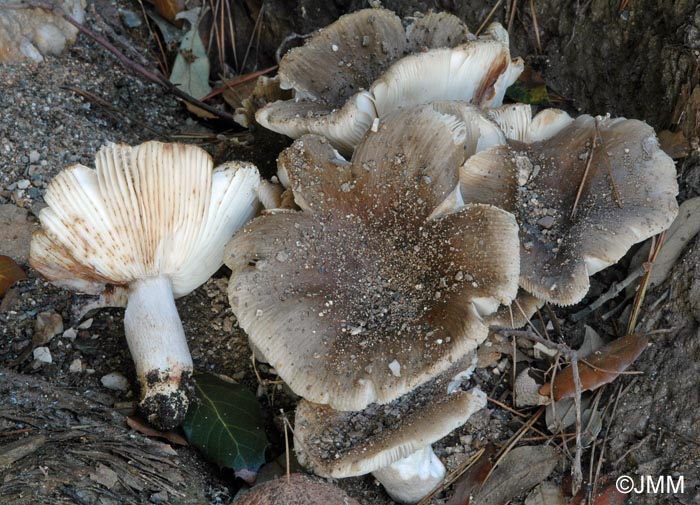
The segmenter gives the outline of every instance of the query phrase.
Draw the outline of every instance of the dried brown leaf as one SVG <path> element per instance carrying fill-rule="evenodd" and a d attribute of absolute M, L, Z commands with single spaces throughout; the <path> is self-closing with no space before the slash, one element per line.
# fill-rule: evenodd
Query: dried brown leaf
<path fill-rule="evenodd" d="M 176 19 L 176 15 L 185 9 L 185 0 L 153 0 L 154 5 L 158 13 L 169 22 L 178 27 L 181 27 L 183 22 L 181 19 Z"/>
<path fill-rule="evenodd" d="M 551 481 L 545 481 L 540 484 L 531 491 L 525 501 L 525 505 L 565 505 L 564 495 L 561 486 Z"/>
<path fill-rule="evenodd" d="M 502 460 L 490 477 L 475 496 L 473 502 L 480 505 L 501 505 L 538 484 L 547 478 L 557 465 L 559 458 L 558 452 L 552 446 L 521 446 L 510 451 Z"/>
<path fill-rule="evenodd" d="M 640 335 L 632 334 L 616 340 L 603 347 L 579 361 L 578 366 L 581 383 L 581 392 L 593 390 L 614 380 L 631 365 L 648 345 L 648 339 Z M 540 394 L 549 397 L 553 389 L 553 396 L 555 401 L 565 398 L 569 398 L 575 396 L 575 386 L 573 378 L 573 368 L 569 366 L 557 374 L 553 382 L 547 383 L 540 388 Z"/>
<path fill-rule="evenodd" d="M 690 144 L 682 131 L 672 132 L 668 130 L 664 130 L 658 133 L 660 146 L 671 158 L 676 159 L 686 158 L 690 151 Z"/>
<path fill-rule="evenodd" d="M 471 496 L 478 491 L 491 471 L 493 466 L 493 458 L 497 452 L 495 445 L 489 444 L 479 458 L 455 483 L 455 492 L 446 505 L 466 505 L 470 503 Z"/>
<path fill-rule="evenodd" d="M 8 256 L 0 256 L 0 297 L 4 296 L 4 295 L 15 282 L 26 278 L 26 274 L 18 264 Z"/>

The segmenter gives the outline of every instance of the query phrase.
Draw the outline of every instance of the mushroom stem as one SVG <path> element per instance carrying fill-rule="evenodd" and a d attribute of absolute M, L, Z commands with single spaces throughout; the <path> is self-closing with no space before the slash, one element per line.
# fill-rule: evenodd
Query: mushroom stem
<path fill-rule="evenodd" d="M 386 491 L 392 499 L 400 503 L 412 504 L 416 503 L 426 496 L 441 483 L 445 476 L 446 470 L 443 464 L 433 452 L 432 447 L 428 445 L 422 449 L 388 466 L 373 472 L 374 477 L 384 486 Z"/>
<path fill-rule="evenodd" d="M 191 386 L 193 364 L 181 322 L 175 305 L 171 280 L 167 277 L 161 276 L 137 280 L 130 284 L 129 295 L 124 321 L 126 338 L 134 362 L 141 387 L 141 397 L 140 408 L 150 423 L 163 430 L 175 428 L 183 421 L 189 404 L 188 391 Z"/>

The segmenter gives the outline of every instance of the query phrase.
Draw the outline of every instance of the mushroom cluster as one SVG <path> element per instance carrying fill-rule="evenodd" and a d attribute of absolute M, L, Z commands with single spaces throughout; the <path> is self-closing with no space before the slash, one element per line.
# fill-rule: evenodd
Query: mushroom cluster
<path fill-rule="evenodd" d="M 632 245 L 668 228 L 677 212 L 675 165 L 660 149 L 653 128 L 637 120 L 583 115 L 574 119 L 561 110 L 546 109 L 533 116 L 529 104 L 502 105 L 505 90 L 523 70 L 522 59 L 511 59 L 506 31 L 495 22 L 478 38 L 455 16 L 440 13 L 403 21 L 385 9 L 367 9 L 346 15 L 283 57 L 277 79 L 263 81 L 254 105 L 263 95 L 292 98 L 265 104 L 255 115 L 261 125 L 296 139 L 278 158 L 278 175 L 293 203 L 253 219 L 261 202 L 274 207 L 280 189 L 260 180 L 256 167 L 235 161 L 214 169 L 210 156 L 194 146 L 149 142 L 136 147 L 110 144 L 98 152 L 95 170 L 79 165 L 64 170 L 49 184 L 29 262 L 52 283 L 83 293 L 100 294 L 126 306 L 125 332 L 142 388 L 141 407 L 152 424 L 165 429 L 178 425 L 186 414 L 193 364 L 173 299 L 191 292 L 225 263 L 233 270 L 228 292 L 232 308 L 258 357 L 269 362 L 300 399 L 296 413 L 295 446 L 300 462 L 320 476 L 337 478 L 373 473 L 397 502 L 416 503 L 439 485 L 446 472 L 430 445 L 461 425 L 487 401 L 471 378 L 476 347 L 486 339 L 491 324 L 521 326 L 542 302 L 569 306 L 585 297 L 591 275 L 618 261 Z"/>
<path fill-rule="evenodd" d="M 278 79 L 283 88 L 293 90 L 294 99 L 267 104 L 255 115 L 259 124 L 297 139 L 278 159 L 278 176 L 293 197 L 296 209 L 286 208 L 251 220 L 228 244 L 224 261 L 233 270 L 228 292 L 232 308 L 258 356 L 269 362 L 294 392 L 303 397 L 296 410 L 295 449 L 301 462 L 320 476 L 345 477 L 372 472 L 396 501 L 414 504 L 437 486 L 445 471 L 429 445 L 462 424 L 486 402 L 483 393 L 469 383 L 473 351 L 487 336 L 489 325 L 521 326 L 543 302 L 569 306 L 585 297 L 591 275 L 618 261 L 632 245 L 667 229 L 677 212 L 675 165 L 660 149 L 653 129 L 641 121 L 584 115 L 574 119 L 561 110 L 546 109 L 533 116 L 529 104 L 501 105 L 505 89 L 522 70 L 522 61 L 510 59 L 506 31 L 494 23 L 482 38 L 471 36 L 460 21 L 447 14 L 430 14 L 404 25 L 392 12 L 370 8 L 343 17 L 282 58 Z"/>
<path fill-rule="evenodd" d="M 366 132 L 385 116 L 398 108 L 419 105 L 438 100 L 461 100 L 481 106 L 501 105 L 507 87 L 515 81 L 523 69 L 522 59 L 510 59 L 508 33 L 499 23 L 492 23 L 478 39 L 457 17 L 447 13 L 431 14 L 408 21 L 407 27 L 393 12 L 383 9 L 365 9 L 344 16 L 309 39 L 304 46 L 289 51 L 280 62 L 278 77 L 280 88 L 293 91 L 293 99 L 273 101 L 256 112 L 256 121 L 263 126 L 296 139 L 307 133 L 323 134 L 343 154 L 351 154 Z"/>

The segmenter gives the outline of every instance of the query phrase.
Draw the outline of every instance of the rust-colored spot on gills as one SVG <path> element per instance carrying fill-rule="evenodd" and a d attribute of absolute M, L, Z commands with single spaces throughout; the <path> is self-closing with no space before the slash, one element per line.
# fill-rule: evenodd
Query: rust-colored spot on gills
<path fill-rule="evenodd" d="M 500 76 L 507 70 L 510 62 L 507 56 L 502 53 L 499 58 L 494 62 L 491 65 L 487 73 L 481 81 L 473 96 L 472 101 L 473 104 L 481 106 L 483 102 L 493 97 L 495 92 L 495 85 Z"/>

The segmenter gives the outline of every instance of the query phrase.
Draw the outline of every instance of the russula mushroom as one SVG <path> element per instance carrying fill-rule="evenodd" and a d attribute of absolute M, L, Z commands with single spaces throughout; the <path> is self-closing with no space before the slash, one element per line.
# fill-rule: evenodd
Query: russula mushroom
<path fill-rule="evenodd" d="M 233 505 L 360 505 L 357 501 L 350 497 L 338 487 L 322 482 L 307 475 L 296 473 L 288 477 L 284 476 L 256 486 L 243 496 L 234 500 Z"/>
<path fill-rule="evenodd" d="M 151 423 L 164 429 L 179 425 L 186 412 L 193 365 L 174 299 L 186 295 L 208 279 L 222 264 L 224 245 L 234 232 L 256 213 L 258 204 L 255 194 L 259 181 L 258 170 L 251 164 L 232 162 L 213 169 L 212 158 L 203 150 L 191 145 L 149 142 L 135 147 L 113 144 L 101 148 L 96 157 L 96 169 L 75 165 L 63 170 L 52 180 L 45 194 L 46 207 L 38 215 L 43 228 L 32 237 L 30 264 L 55 285 L 83 293 L 98 294 L 117 288 L 128 297 L 124 321 L 127 342 L 133 358 L 141 387 L 141 408 Z"/>
<path fill-rule="evenodd" d="M 491 205 L 450 206 L 435 214 L 457 186 L 457 169 L 468 155 L 468 126 L 453 115 L 441 112 L 434 105 L 425 105 L 391 114 L 357 146 L 351 162 L 341 158 L 324 137 L 305 135 L 282 154 L 295 200 L 302 210 L 258 217 L 237 233 L 227 247 L 225 263 L 233 270 L 228 294 L 234 313 L 253 344 L 268 360 L 294 392 L 316 403 L 327 404 L 338 410 L 359 410 L 374 402 L 388 403 L 448 368 L 450 364 L 476 347 L 489 333 L 483 318 L 516 297 L 519 268 L 517 226 L 512 215 Z"/>
<path fill-rule="evenodd" d="M 262 126 L 296 139 L 307 133 L 323 135 L 341 152 L 349 155 L 368 130 L 390 112 L 400 107 L 409 107 L 440 100 L 464 100 L 479 106 L 495 106 L 501 104 L 506 88 L 516 80 L 523 68 L 522 59 L 510 59 L 508 35 L 501 25 L 494 23 L 477 40 L 457 17 L 447 14 L 430 14 L 416 20 L 405 29 L 401 21 L 393 12 L 382 9 L 365 9 L 344 16 L 309 39 L 303 47 L 292 49 L 281 59 L 279 71 L 280 87 L 294 91 L 294 99 L 272 102 L 256 112 L 256 119 Z"/>
<path fill-rule="evenodd" d="M 562 111 L 547 109 L 531 118 L 530 106 L 512 105 L 488 113 L 502 128 L 509 140 L 507 145 L 492 147 L 469 158 L 460 171 L 460 191 L 465 202 L 489 203 L 515 213 L 521 229 L 521 261 L 520 286 L 539 299 L 562 305 L 574 304 L 584 297 L 589 287 L 589 276 L 618 261 L 632 245 L 667 229 L 677 213 L 676 197 L 678 190 L 674 163 L 660 148 L 653 129 L 643 121 L 584 115 L 574 119 Z"/>
<path fill-rule="evenodd" d="M 431 445 L 465 423 L 471 415 L 486 405 L 486 395 L 476 387 L 468 391 L 463 388 L 474 367 L 474 355 L 470 354 L 457 362 L 439 376 L 386 405 L 373 404 L 359 412 L 339 412 L 327 406 L 301 400 L 297 407 L 295 419 L 295 450 L 300 463 L 310 468 L 318 475 L 339 478 L 363 475 L 371 472 L 383 485 L 390 496 L 399 503 L 416 503 L 438 486 L 445 476 L 445 467 L 433 452 Z"/>

